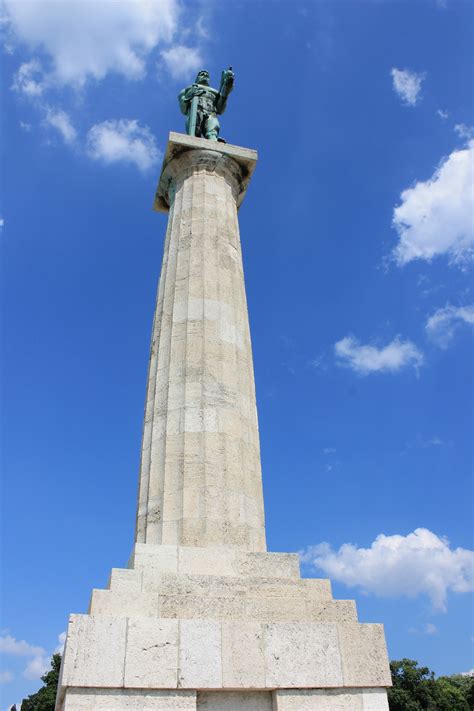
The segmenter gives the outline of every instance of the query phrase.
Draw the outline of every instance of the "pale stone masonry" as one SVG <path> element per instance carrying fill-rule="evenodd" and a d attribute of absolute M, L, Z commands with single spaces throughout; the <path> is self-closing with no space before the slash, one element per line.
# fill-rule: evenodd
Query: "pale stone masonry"
<path fill-rule="evenodd" d="M 256 151 L 171 133 L 155 201 L 156 210 L 170 211 L 154 322 L 147 390 L 137 512 L 136 541 L 127 569 L 113 569 L 107 590 L 93 590 L 88 615 L 71 615 L 57 699 L 56 711 L 98 710 L 251 711 L 388 711 L 386 688 L 391 683 L 382 625 L 358 623 L 354 601 L 333 599 L 329 580 L 300 578 L 297 554 L 266 553 L 264 516 L 254 378 L 237 213 L 257 160 Z"/>

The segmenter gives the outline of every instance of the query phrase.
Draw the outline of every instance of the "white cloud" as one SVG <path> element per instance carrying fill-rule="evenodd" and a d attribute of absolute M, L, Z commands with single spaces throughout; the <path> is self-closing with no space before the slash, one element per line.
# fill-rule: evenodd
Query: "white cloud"
<path fill-rule="evenodd" d="M 392 67 L 391 73 L 393 84 L 393 88 L 403 102 L 408 105 L 413 106 L 418 102 L 422 83 L 426 76 L 426 73 L 419 73 L 408 70 L 409 69 L 401 70 Z"/>
<path fill-rule="evenodd" d="M 4 684 L 9 682 L 13 680 L 14 676 L 12 672 L 8 670 L 2 670 L 4 671 L 0 671 L 0 684 Z"/>
<path fill-rule="evenodd" d="M 66 632 L 64 631 L 58 635 L 58 644 L 54 651 L 54 654 L 58 653 L 62 655 L 64 650 L 64 646 L 66 639 Z"/>
<path fill-rule="evenodd" d="M 5 222 L 4 218 L 1 218 L 0 216 L 0 231 L 2 231 L 4 226 Z"/>
<path fill-rule="evenodd" d="M 140 126 L 137 120 L 120 119 L 107 121 L 95 125 L 88 131 L 86 151 L 90 157 L 108 164 L 115 162 L 128 162 L 136 165 L 140 170 L 144 171 L 156 164 L 161 154 L 157 147 L 155 138 L 147 126 Z"/>
<path fill-rule="evenodd" d="M 144 76 L 148 54 L 160 43 L 171 41 L 176 30 L 179 16 L 179 3 L 175 0 L 123 0 L 116 2 L 109 0 L 4 0 L 4 8 L 12 40 L 26 44 L 31 50 L 45 53 L 51 66 L 47 80 L 52 83 L 81 86 L 89 79 L 101 80 L 110 72 L 119 73 L 130 79 L 138 79 Z"/>
<path fill-rule="evenodd" d="M 470 139 L 474 137 L 474 127 L 461 123 L 454 126 L 454 130 L 461 138 Z"/>
<path fill-rule="evenodd" d="M 360 587 L 363 592 L 382 597 L 406 596 L 410 598 L 427 595 L 436 609 L 445 610 L 448 591 L 462 593 L 474 591 L 474 551 L 461 548 L 451 549 L 447 538 L 441 538 L 425 528 L 418 528 L 407 536 L 379 534 L 369 548 L 361 548 L 349 543 L 343 544 L 338 551 L 333 551 L 328 543 L 311 546 L 301 553 L 302 561 L 321 570 L 331 578 L 352 587 Z"/>
<path fill-rule="evenodd" d="M 446 120 L 449 116 L 449 114 L 447 111 L 440 109 L 437 110 L 437 114 L 442 120 Z"/>
<path fill-rule="evenodd" d="M 336 452 L 336 448 L 332 447 L 327 447 L 323 449 L 323 453 L 326 455 L 335 454 Z"/>
<path fill-rule="evenodd" d="M 180 45 L 177 45 L 161 52 L 161 56 L 174 79 L 188 79 L 191 74 L 195 73 L 202 68 L 203 63 L 203 59 L 200 52 L 197 48 L 192 48 Z"/>
<path fill-rule="evenodd" d="M 444 446 L 445 442 L 440 438 L 436 436 L 434 436 L 427 439 L 419 438 L 419 443 L 422 448 L 426 448 L 440 446 Z"/>
<path fill-rule="evenodd" d="M 395 372 L 412 365 L 416 370 L 422 365 L 424 360 L 423 355 L 409 339 L 404 341 L 398 336 L 390 343 L 382 347 L 378 347 L 374 345 L 362 345 L 353 336 L 348 336 L 335 343 L 334 348 L 338 364 L 345 367 L 349 367 L 360 375 L 366 375 L 376 372 Z"/>
<path fill-rule="evenodd" d="M 456 329 L 463 323 L 474 325 L 474 304 L 465 306 L 457 307 L 449 305 L 436 311 L 433 315 L 429 317 L 425 325 L 426 332 L 440 347 L 445 348 L 449 345 L 453 338 Z"/>
<path fill-rule="evenodd" d="M 46 115 L 44 121 L 46 124 L 56 129 L 61 135 L 65 143 L 70 144 L 75 142 L 77 135 L 76 130 L 72 124 L 70 117 L 65 111 L 48 107 L 46 110 Z"/>
<path fill-rule="evenodd" d="M 31 124 L 30 124 L 26 122 L 20 121 L 20 126 L 24 131 L 29 132 L 31 131 Z"/>
<path fill-rule="evenodd" d="M 438 628 L 432 623 L 427 623 L 420 628 L 414 627 L 410 627 L 408 631 L 410 634 L 417 635 L 421 634 L 428 635 L 437 635 L 439 632 Z"/>
<path fill-rule="evenodd" d="M 461 676 L 465 676 L 474 677 L 474 668 L 466 672 L 461 672 Z"/>
<path fill-rule="evenodd" d="M 399 241 L 393 252 L 396 262 L 401 266 L 415 259 L 431 260 L 435 256 L 445 254 L 454 262 L 461 264 L 471 258 L 474 250 L 474 177 L 473 173 L 474 161 L 474 140 L 471 140 L 466 147 L 452 152 L 440 165 L 428 181 L 420 181 L 402 192 L 400 205 L 395 208 L 393 214 L 393 225 L 399 234 Z"/>
<path fill-rule="evenodd" d="M 0 652 L 16 656 L 33 656 L 44 655 L 45 651 L 42 647 L 29 644 L 29 643 L 24 640 L 17 640 L 9 634 L 0 636 Z"/>
<path fill-rule="evenodd" d="M 34 656 L 31 661 L 29 661 L 23 673 L 24 677 L 31 680 L 36 680 L 41 678 L 50 668 L 50 657 L 42 655 Z"/>
<path fill-rule="evenodd" d="M 45 86 L 42 67 L 40 63 L 37 59 L 32 59 L 31 61 L 21 64 L 14 76 L 12 85 L 12 89 L 31 98 L 38 98 L 44 93 Z"/>

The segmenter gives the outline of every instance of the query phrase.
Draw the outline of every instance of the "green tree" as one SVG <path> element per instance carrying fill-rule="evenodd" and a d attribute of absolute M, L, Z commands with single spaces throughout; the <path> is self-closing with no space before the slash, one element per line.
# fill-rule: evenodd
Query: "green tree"
<path fill-rule="evenodd" d="M 389 705 L 391 711 L 422 711 L 426 709 L 430 709 L 430 703 L 433 699 L 434 687 L 435 683 L 434 674 L 426 667 L 419 667 L 416 661 L 405 658 L 399 661 L 392 661 L 390 665 L 393 687 L 389 691 Z"/>
<path fill-rule="evenodd" d="M 446 676 L 436 679 L 434 673 L 426 667 L 419 667 L 418 662 L 408 659 L 390 662 L 393 687 L 388 691 L 389 707 L 391 711 L 474 711 L 474 678 L 460 675 Z"/>
<path fill-rule="evenodd" d="M 21 706 L 21 711 L 54 711 L 58 683 L 61 661 L 61 654 L 53 654 L 51 661 L 51 670 L 45 673 L 41 678 L 44 685 L 39 691 L 23 700 Z"/>

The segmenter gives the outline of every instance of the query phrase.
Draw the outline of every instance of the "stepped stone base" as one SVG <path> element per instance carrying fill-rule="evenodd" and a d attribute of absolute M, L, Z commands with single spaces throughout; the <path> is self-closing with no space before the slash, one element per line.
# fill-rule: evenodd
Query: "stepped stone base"
<path fill-rule="evenodd" d="M 70 617 L 56 710 L 96 709 L 153 711 L 160 709 L 222 711 L 388 711 L 385 688 L 391 683 L 382 624 L 359 624 L 354 601 L 333 600 L 329 580 L 299 578 L 298 555 L 243 551 L 229 547 L 204 548 L 136 543 L 128 569 L 112 569 L 108 590 L 94 590 L 88 615 L 74 615 Z"/>
<path fill-rule="evenodd" d="M 65 711 L 90 711 L 94 710 L 121 711 L 284 711 L 388 711 L 387 699 L 385 690 L 369 689 L 320 690 L 293 691 L 289 690 L 269 692 L 255 691 L 246 692 L 230 691 L 205 692 L 187 691 L 111 690 L 71 688 L 68 691 L 64 707 Z"/>

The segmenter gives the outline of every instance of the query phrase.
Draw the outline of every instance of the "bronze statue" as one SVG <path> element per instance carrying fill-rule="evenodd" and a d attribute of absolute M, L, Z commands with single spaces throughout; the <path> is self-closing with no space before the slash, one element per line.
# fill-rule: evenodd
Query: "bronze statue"
<path fill-rule="evenodd" d="M 186 115 L 186 131 L 188 135 L 200 137 L 215 141 L 225 142 L 223 138 L 219 138 L 220 125 L 217 116 L 224 113 L 228 96 L 232 90 L 234 82 L 234 74 L 231 67 L 222 73 L 219 91 L 209 86 L 210 73 L 203 69 L 197 74 L 195 82 L 181 91 L 178 97 L 181 112 Z"/>

